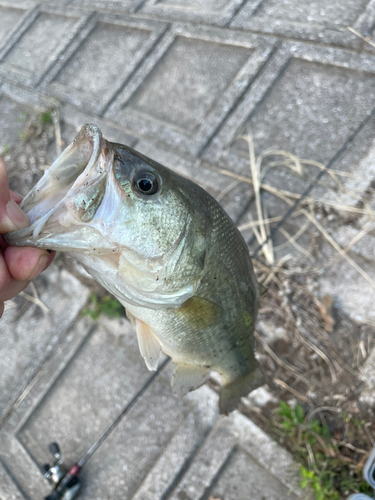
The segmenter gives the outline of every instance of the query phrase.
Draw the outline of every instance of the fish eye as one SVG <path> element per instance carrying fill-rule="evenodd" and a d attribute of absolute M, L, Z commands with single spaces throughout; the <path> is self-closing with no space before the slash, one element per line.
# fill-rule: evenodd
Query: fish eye
<path fill-rule="evenodd" d="M 159 182 L 155 175 L 151 172 L 139 172 L 135 174 L 133 181 L 133 185 L 138 192 L 144 195 L 152 195 L 156 193 L 159 189 Z"/>

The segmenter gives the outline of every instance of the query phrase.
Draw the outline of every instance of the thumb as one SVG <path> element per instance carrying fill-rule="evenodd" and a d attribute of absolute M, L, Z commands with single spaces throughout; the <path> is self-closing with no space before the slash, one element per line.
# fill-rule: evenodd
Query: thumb
<path fill-rule="evenodd" d="M 5 234 L 5 233 L 28 227 L 30 223 L 28 217 L 11 197 L 9 190 L 7 173 L 5 165 L 1 157 L 0 158 L 0 234 Z"/>

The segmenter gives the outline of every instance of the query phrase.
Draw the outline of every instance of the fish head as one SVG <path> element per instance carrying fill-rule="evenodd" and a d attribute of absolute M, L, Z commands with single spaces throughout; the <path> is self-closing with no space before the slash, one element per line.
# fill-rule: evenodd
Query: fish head
<path fill-rule="evenodd" d="M 32 246 L 70 253 L 83 263 L 100 259 L 120 271 L 126 281 L 150 290 L 160 287 L 159 281 L 163 281 L 163 289 L 171 293 L 174 288 L 190 286 L 198 281 L 203 270 L 205 257 L 208 217 L 196 207 L 197 197 L 205 192 L 194 184 L 176 174 L 167 168 L 124 145 L 107 142 L 96 125 L 85 125 L 73 142 L 51 166 L 22 202 L 21 207 L 30 219 L 30 227 L 8 234 L 6 239 L 9 244 L 20 246 Z"/>

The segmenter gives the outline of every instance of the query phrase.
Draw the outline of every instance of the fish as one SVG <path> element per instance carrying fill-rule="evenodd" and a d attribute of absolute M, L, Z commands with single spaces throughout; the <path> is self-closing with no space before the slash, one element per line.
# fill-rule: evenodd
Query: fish
<path fill-rule="evenodd" d="M 259 287 L 246 243 L 234 223 L 215 199 L 197 184 L 127 146 L 107 141 L 97 126 L 89 123 L 82 128 L 73 142 L 52 164 L 22 202 L 21 207 L 29 217 L 30 227 L 7 234 L 7 244 L 18 246 L 32 246 L 66 253 L 80 262 L 86 271 L 122 304 L 135 329 L 141 354 L 149 370 L 156 370 L 163 352 L 170 357 L 172 361 L 172 383 L 174 391 L 181 396 L 205 383 L 213 370 L 220 375 L 222 382 L 219 398 L 219 413 L 227 414 L 236 409 L 241 398 L 262 384 L 263 376 L 254 353 L 254 330 L 259 304 Z"/>

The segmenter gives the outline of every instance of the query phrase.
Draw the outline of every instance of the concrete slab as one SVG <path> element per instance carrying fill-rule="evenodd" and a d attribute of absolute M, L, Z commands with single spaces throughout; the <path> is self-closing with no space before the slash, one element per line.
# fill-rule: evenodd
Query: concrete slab
<path fill-rule="evenodd" d="M 78 110 L 74 107 L 66 104 L 60 111 L 61 118 L 66 125 L 70 127 L 70 133 L 67 137 L 67 144 L 72 140 L 85 123 L 95 123 L 101 130 L 105 138 L 112 142 L 117 142 L 125 144 L 129 146 L 134 147 L 138 139 L 135 137 L 130 135 L 127 131 L 120 127 L 118 123 L 101 118 L 93 114 L 89 114 L 83 111 Z"/>
<path fill-rule="evenodd" d="M 6 469 L 2 463 L 1 456 L 0 458 L 0 492 L 1 498 L 12 500 L 24 500 L 25 496 L 21 492 L 18 486 L 14 481 L 9 474 L 8 470 Z"/>
<path fill-rule="evenodd" d="M 280 2 L 276 0 L 252 0 L 246 3 L 232 22 L 230 26 L 253 31 L 267 33 L 300 39 L 316 41 L 320 43 L 339 45 L 359 49 L 362 44 L 361 40 L 346 29 L 351 26 L 363 33 L 366 22 L 364 18 L 369 16 L 369 6 L 372 2 L 365 0 L 346 0 L 342 2 L 333 2 L 328 4 L 323 0 L 319 0 L 308 3 L 291 0 L 284 0 Z"/>
<path fill-rule="evenodd" d="M 152 55 L 144 64 L 123 90 L 116 101 L 109 109 L 105 116 L 111 119 L 116 118 L 125 127 L 165 143 L 174 149 L 178 149 L 194 156 L 198 155 L 224 118 L 242 94 L 251 80 L 270 54 L 272 47 L 272 40 L 205 27 L 176 24 L 163 39 Z"/>
<path fill-rule="evenodd" d="M 295 154 L 300 158 L 312 159 L 326 164 L 362 124 L 375 105 L 375 80 L 372 72 L 357 73 L 357 64 L 364 63 L 369 70 L 367 56 L 350 59 L 350 52 L 326 49 L 296 43 L 281 46 L 239 106 L 211 142 L 203 156 L 209 163 L 218 164 L 234 173 L 250 176 L 248 143 L 238 137 L 252 132 L 256 155 L 269 150 L 282 150 Z M 282 165 L 268 170 L 262 181 L 276 188 L 295 193 L 303 193 L 319 172 L 318 167 L 305 167 L 302 177 Z M 371 156 L 370 151 L 374 122 L 372 118 L 332 167 L 356 173 L 358 162 Z M 309 194 L 343 206 L 349 197 L 342 197 L 333 179 L 326 175 L 323 181 Z M 264 192 L 263 197 L 269 217 L 276 217 L 287 212 L 289 205 L 276 196 Z M 289 221 L 284 227 L 290 235 L 295 236 L 305 222 L 303 218 Z M 307 249 L 316 231 L 311 225 L 298 242 Z M 275 246 L 283 245 L 287 238 L 279 234 L 274 239 Z M 277 254 L 277 259 L 294 249 L 284 246 L 284 250 Z M 357 182 L 366 183 L 367 175 L 357 177 Z M 300 258 L 300 251 L 294 250 L 295 257 Z M 246 215 L 241 224 L 248 222 Z M 342 179 L 344 188 L 348 180 Z M 353 101 L 358 102 L 358 106 L 353 106 Z M 371 177 L 370 171 L 364 167 Z M 251 214 L 256 217 L 255 211 Z"/>
<path fill-rule="evenodd" d="M 88 298 L 89 291 L 78 282 L 73 276 L 56 266 L 53 266 L 35 281 L 35 288 L 46 309 L 42 309 L 26 299 L 20 297 L 16 299 L 17 306 L 5 312 L 1 320 L 0 394 L 0 422 L 5 416 L 11 406 L 22 393 L 31 379 L 33 379 L 42 367 L 46 360 L 57 347 L 64 336 L 76 319 Z M 33 297 L 35 292 L 29 287 L 25 292 Z"/>
<path fill-rule="evenodd" d="M 258 16 L 267 17 L 303 23 L 307 22 L 317 24 L 321 23 L 338 26 L 344 26 L 353 25 L 368 4 L 368 0 L 345 0 L 338 4 L 334 3 L 328 4 L 323 0 L 316 0 L 308 4 L 295 1 L 296 0 L 283 0 L 278 2 L 275 0 L 265 0 L 253 15 Z"/>
<path fill-rule="evenodd" d="M 329 160 L 373 108 L 375 104 L 375 76 L 372 70 L 372 62 L 367 55 L 355 56 L 350 52 L 329 49 L 297 43 L 283 44 L 271 60 L 241 104 L 231 116 L 213 140 L 203 156 L 210 162 L 220 161 L 223 153 L 227 152 L 227 159 L 222 163 L 228 165 L 231 161 L 238 171 L 242 165 L 248 165 L 247 150 L 243 142 L 235 142 L 237 137 L 250 126 L 254 137 L 255 148 L 258 153 L 269 148 L 283 149 L 299 156 L 325 162 Z M 358 100 L 358 106 L 352 106 L 353 99 Z M 243 162 L 239 161 L 243 154 L 246 158 Z M 309 141 L 304 141 L 304 137 L 309 137 Z"/>
<path fill-rule="evenodd" d="M 73 104 L 83 110 L 101 115 L 106 109 L 143 59 L 150 51 L 167 27 L 166 23 L 161 23 L 133 18 L 129 16 L 123 19 L 112 16 L 98 15 L 93 16 L 65 53 L 59 62 L 47 76 L 43 83 L 43 87 L 49 83 L 48 92 Z"/>
<path fill-rule="evenodd" d="M 204 387 L 182 399 L 171 394 L 168 372 L 164 370 L 87 465 L 82 476 L 82 498 L 133 498 L 139 500 L 149 498 L 200 498 L 206 488 L 229 488 L 234 496 L 234 484 L 226 481 L 230 469 L 222 469 L 222 463 L 234 448 L 239 450 L 235 460 L 241 460 L 242 467 L 249 466 L 248 477 L 256 474 L 258 487 L 255 498 L 262 498 L 263 487 L 259 479 L 264 478 L 270 498 L 297 498 L 288 489 L 294 483 L 291 473 L 293 466 L 290 456 L 246 418 L 236 413 L 217 420 L 217 396 L 211 389 Z M 129 322 L 103 319 L 97 329 L 81 323 L 74 327 L 69 334 L 70 338 L 63 341 L 60 352 L 46 363 L 45 370 L 29 390 L 27 397 L 13 413 L 0 434 L 1 448 L 7 450 L 1 457 L 7 480 L 0 488 L 8 492 L 14 482 L 26 497 L 38 498 L 48 490 L 38 467 L 48 459 L 47 448 L 50 441 L 57 440 L 62 446 L 67 462 L 77 460 L 126 403 L 130 401 L 150 376 L 138 351 L 136 336 Z"/>
<path fill-rule="evenodd" d="M 74 325 L 61 340 L 58 346 L 51 354 L 36 377 L 30 379 L 23 393 L 24 397 L 18 400 L 18 404 L 14 405 L 0 431 L 0 437 L 2 454 L 0 458 L 3 469 L 0 468 L 0 473 L 6 473 L 22 494 L 24 498 L 39 498 L 47 494 L 49 490 L 38 465 L 27 452 L 15 435 L 17 431 L 33 412 L 36 405 L 38 405 L 48 393 L 51 386 L 60 374 L 87 336 L 92 334 L 93 325 L 84 319 Z M 22 477 L 27 478 L 28 486 L 24 489 Z M 20 473 L 13 474 L 13 467 L 18 468 Z M 9 483 L 9 478 L 7 482 L 0 481 L 1 485 Z M 29 491 L 33 492 L 29 497 Z"/>
<path fill-rule="evenodd" d="M 42 5 L 30 11 L 27 19 L 18 33 L 17 39 L 0 54 L 0 75 L 6 79 L 16 81 L 30 87 L 37 85 L 49 68 L 54 65 L 61 54 L 69 45 L 77 32 L 86 21 L 80 12 L 72 10 L 68 12 L 56 6 Z"/>
<path fill-rule="evenodd" d="M 2 15 L 2 23 L 4 23 L 2 29 L 2 39 L 0 42 L 0 62 L 4 57 L 13 47 L 14 43 L 16 43 L 36 18 L 38 14 L 38 8 L 32 0 L 21 0 L 17 2 L 11 2 L 3 0 L 0 4 Z M 9 23 L 7 26 L 7 19 Z"/>
<path fill-rule="evenodd" d="M 162 18 L 181 21 L 197 22 L 222 25 L 227 24 L 238 10 L 245 2 L 241 0 L 167 0 L 147 0 L 140 13 Z"/>
<path fill-rule="evenodd" d="M 36 114 L 33 108 L 25 106 L 16 102 L 5 95 L 0 91 L 0 106 L 1 108 L 0 125 L 2 131 L 0 139 L 0 154 L 8 149 L 11 144 L 20 139 L 20 134 L 22 131 L 22 125 L 25 121 L 27 113 Z"/>
<path fill-rule="evenodd" d="M 86 8 L 95 10 L 101 12 L 118 14 L 122 14 L 130 12 L 135 12 L 144 2 L 144 0 L 70 0 L 70 3 L 75 6 L 81 6 Z"/>
<path fill-rule="evenodd" d="M 23 18 L 25 14 L 25 10 L 4 5 L 0 4 L 0 50 L 3 45 L 11 34 L 11 33 L 16 31 L 18 26 L 22 23 Z"/>
<path fill-rule="evenodd" d="M 320 294 L 321 298 L 328 294 L 334 298 L 338 307 L 341 309 L 356 322 L 361 323 L 375 324 L 375 317 L 373 297 L 373 292 L 375 280 L 375 273 L 373 260 L 369 260 L 362 258 L 357 254 L 350 252 L 349 256 L 362 270 L 368 277 L 368 279 L 364 278 L 351 264 L 344 260 L 340 260 L 333 268 L 326 271 L 319 281 Z M 322 255 L 332 259 L 337 257 L 337 252 L 330 248 L 322 249 Z"/>
<path fill-rule="evenodd" d="M 252 498 L 257 499 L 268 498 L 272 499 L 283 498 L 295 499 L 304 496 L 293 483 L 294 466 L 286 452 L 280 450 L 264 433 L 245 417 L 237 412 L 233 412 L 230 417 L 221 417 L 208 437 L 182 481 L 170 496 L 170 500 L 196 500 L 213 495 L 232 500 L 249 498 L 249 490 Z"/>

